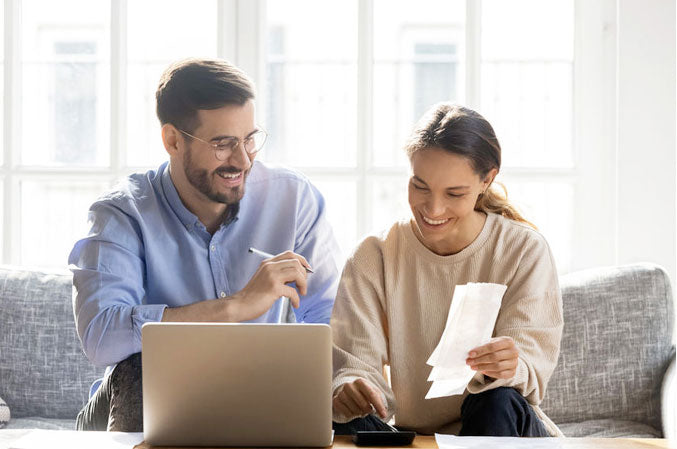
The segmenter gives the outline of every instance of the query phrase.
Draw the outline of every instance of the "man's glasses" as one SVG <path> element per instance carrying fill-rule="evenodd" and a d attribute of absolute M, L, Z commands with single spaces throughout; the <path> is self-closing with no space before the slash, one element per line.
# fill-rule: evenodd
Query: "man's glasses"
<path fill-rule="evenodd" d="M 253 155 L 259 151 L 263 146 L 267 138 L 267 134 L 263 129 L 258 129 L 253 133 L 242 141 L 236 137 L 226 137 L 215 142 L 209 142 L 195 136 L 185 131 L 179 129 L 180 132 L 189 137 L 195 139 L 208 145 L 214 149 L 214 153 L 217 160 L 222 161 L 226 160 L 237 148 L 241 143 L 245 150 L 249 155 Z"/>

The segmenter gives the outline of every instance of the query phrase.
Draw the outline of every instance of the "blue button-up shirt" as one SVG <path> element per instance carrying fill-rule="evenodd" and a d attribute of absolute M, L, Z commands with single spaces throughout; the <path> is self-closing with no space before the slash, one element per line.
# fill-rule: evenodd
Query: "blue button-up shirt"
<path fill-rule="evenodd" d="M 289 249 L 304 256 L 315 272 L 308 275 L 308 292 L 294 313 L 298 322 L 329 323 L 338 280 L 336 257 L 339 250 L 326 216 L 324 198 L 304 176 L 290 170 L 269 167 L 256 160 L 246 181 L 244 194 L 237 217 L 211 235 L 197 217 L 184 206 L 169 175 L 169 166 L 166 162 L 156 170 L 130 176 L 115 190 L 96 201 L 89 210 L 90 232 L 76 243 L 69 257 L 70 268 L 73 273 L 73 305 L 77 330 L 87 357 L 96 365 L 112 365 L 141 350 L 141 328 L 144 323 L 161 321 L 164 309 L 231 295 L 244 288 L 261 263 L 262 257 L 247 252 L 250 246 L 275 255 Z M 269 310 L 252 322 L 277 322 L 283 314 L 282 301 L 278 300 Z"/>

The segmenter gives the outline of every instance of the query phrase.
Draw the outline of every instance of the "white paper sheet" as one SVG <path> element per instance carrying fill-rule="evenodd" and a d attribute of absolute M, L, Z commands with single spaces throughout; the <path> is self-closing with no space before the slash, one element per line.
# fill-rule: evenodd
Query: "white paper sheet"
<path fill-rule="evenodd" d="M 88 431 L 48 430 L 34 430 L 29 433 L 21 437 L 10 445 L 10 449 L 90 449 L 94 448 L 101 449 L 132 449 L 134 446 L 143 442 L 143 433 L 106 432 Z"/>
<path fill-rule="evenodd" d="M 559 438 L 529 438 L 507 437 L 460 437 L 452 435 L 435 434 L 435 438 L 439 449 L 557 449 L 562 448 L 562 444 Z"/>
<path fill-rule="evenodd" d="M 486 283 L 467 283 L 469 284 L 456 286 L 443 334 L 440 341 L 427 362 L 433 368 L 427 380 L 434 381 L 426 396 L 426 399 L 462 394 L 475 373 L 465 362 L 468 356 L 469 351 L 488 342 L 491 338 L 500 307 L 503 295 L 507 289 L 505 285 Z"/>

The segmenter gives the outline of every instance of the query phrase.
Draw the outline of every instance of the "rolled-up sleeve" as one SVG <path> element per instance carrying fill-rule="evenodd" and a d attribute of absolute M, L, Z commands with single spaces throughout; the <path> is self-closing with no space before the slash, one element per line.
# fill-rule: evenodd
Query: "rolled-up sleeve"
<path fill-rule="evenodd" d="M 98 366 L 112 365 L 141 350 L 141 328 L 145 322 L 161 321 L 166 305 L 145 304 L 146 295 L 144 287 L 145 270 L 143 242 L 133 220 L 115 207 L 94 203 L 89 214 L 90 230 L 89 235 L 76 243 L 69 257 L 69 267 L 73 273 L 73 308 L 76 327 L 84 352 L 91 362 Z"/>

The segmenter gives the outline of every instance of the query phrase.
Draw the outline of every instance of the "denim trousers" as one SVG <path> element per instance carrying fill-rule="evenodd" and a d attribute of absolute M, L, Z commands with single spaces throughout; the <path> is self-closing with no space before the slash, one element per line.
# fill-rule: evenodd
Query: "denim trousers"
<path fill-rule="evenodd" d="M 99 388 L 77 416 L 76 425 L 77 430 L 143 432 L 142 373 L 141 353 L 136 353 L 118 364 L 113 370 L 103 381 Z"/>

